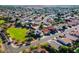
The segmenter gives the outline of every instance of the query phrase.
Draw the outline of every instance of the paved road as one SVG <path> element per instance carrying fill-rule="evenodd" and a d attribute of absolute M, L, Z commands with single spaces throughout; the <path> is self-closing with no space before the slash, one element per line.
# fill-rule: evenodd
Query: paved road
<path fill-rule="evenodd" d="M 15 48 L 11 46 L 13 45 L 7 45 L 9 44 L 5 43 L 3 44 L 7 53 L 14 53 L 15 51 L 15 53 L 19 52 L 24 49 L 30 47 L 28 46 L 23 46 L 20 48 Z M 9 40 L 4 33 L 5 32 L 0 32 L 0 37 L 1 35 L 2 39 L 8 42 Z"/>
<path fill-rule="evenodd" d="M 23 46 L 19 48 L 15 48 L 10 45 L 4 44 L 6 52 L 7 53 L 17 53 L 27 48 L 29 48 L 29 46 Z"/>
<path fill-rule="evenodd" d="M 31 47 L 29 46 L 23 46 L 19 48 L 15 48 L 10 45 L 7 45 L 7 43 L 4 44 L 6 52 L 9 53 L 17 53 L 23 50 L 24 49 Z M 32 45 L 37 45 L 34 43 L 38 43 L 47 42 L 49 40 L 51 40 L 52 36 L 57 36 L 57 33 L 56 35 L 48 36 L 44 36 L 44 37 L 39 40 L 41 41 L 37 41 L 31 44 Z M 68 32 L 74 29 L 74 28 L 78 28 L 79 26 L 76 26 L 70 29 L 66 29 L 63 33 L 67 34 L 67 32 Z M 9 40 L 4 33 L 3 34 L 7 41 Z M 58 35 L 60 34 L 59 32 Z"/>
<path fill-rule="evenodd" d="M 9 53 L 17 53 L 27 48 L 30 48 L 30 46 L 23 46 L 19 48 L 15 48 L 10 45 L 7 45 L 6 43 L 4 44 L 6 52 Z M 32 45 L 37 45 L 38 43 L 47 42 L 48 41 L 50 36 L 48 36 L 44 38 L 39 41 L 36 41 L 31 44 Z"/>

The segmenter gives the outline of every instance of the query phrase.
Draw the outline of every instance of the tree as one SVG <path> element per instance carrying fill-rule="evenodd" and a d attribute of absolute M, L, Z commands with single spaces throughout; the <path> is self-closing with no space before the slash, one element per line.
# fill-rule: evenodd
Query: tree
<path fill-rule="evenodd" d="M 51 53 L 57 53 L 59 51 L 53 47 L 51 47 L 50 51 L 51 49 Z"/>
<path fill-rule="evenodd" d="M 45 48 L 49 53 L 54 53 L 58 52 L 58 51 L 47 43 L 45 43 L 41 45 L 43 47 L 41 48 Z"/>
<path fill-rule="evenodd" d="M 63 29 L 67 29 L 67 27 L 65 26 L 62 27 Z"/>
<path fill-rule="evenodd" d="M 38 46 L 30 46 L 30 49 L 33 50 L 38 48 Z"/>
<path fill-rule="evenodd" d="M 0 16 L 0 19 L 4 19 L 4 16 Z"/>
<path fill-rule="evenodd" d="M 21 19 L 17 18 L 16 17 L 16 22 Z"/>
<path fill-rule="evenodd" d="M 39 29 L 43 29 L 43 22 L 42 22 L 39 27 Z"/>
<path fill-rule="evenodd" d="M 66 46 L 62 46 L 59 48 L 59 52 L 63 53 L 67 53 L 68 51 L 68 47 Z"/>
<path fill-rule="evenodd" d="M 17 22 L 15 23 L 16 27 L 22 26 L 23 25 L 19 22 Z"/>
<path fill-rule="evenodd" d="M 79 48 L 76 48 L 74 51 L 74 52 L 79 53 Z"/>
<path fill-rule="evenodd" d="M 77 42 L 73 42 L 73 47 L 75 48 L 79 47 L 79 41 L 75 41 Z"/>
<path fill-rule="evenodd" d="M 72 53 L 73 52 L 73 48 L 71 47 L 66 46 L 62 46 L 59 48 L 59 52 L 62 53 L 70 53 L 68 52 Z"/>
<path fill-rule="evenodd" d="M 33 39 L 34 37 L 35 39 L 35 35 L 33 30 L 30 30 L 26 37 L 27 37 L 27 41 L 32 41 Z"/>
<path fill-rule="evenodd" d="M 7 21 L 5 22 L 8 22 L 13 18 L 11 17 L 8 16 L 8 17 L 3 18 Z"/>
<path fill-rule="evenodd" d="M 45 47 L 43 48 L 48 47 L 49 44 L 47 43 L 43 43 L 42 42 L 41 47 Z"/>

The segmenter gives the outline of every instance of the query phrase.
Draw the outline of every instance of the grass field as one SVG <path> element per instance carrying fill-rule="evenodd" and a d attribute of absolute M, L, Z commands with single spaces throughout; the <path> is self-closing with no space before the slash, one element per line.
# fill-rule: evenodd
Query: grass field
<path fill-rule="evenodd" d="M 0 20 L 0 25 L 4 24 L 6 22 L 4 20 Z"/>
<path fill-rule="evenodd" d="M 12 37 L 10 38 L 14 38 L 18 41 L 25 41 L 26 40 L 25 36 L 28 35 L 26 33 L 30 30 L 27 30 L 22 28 L 18 28 L 10 27 L 12 28 L 8 28 L 7 33 L 10 33 L 8 34 Z"/>

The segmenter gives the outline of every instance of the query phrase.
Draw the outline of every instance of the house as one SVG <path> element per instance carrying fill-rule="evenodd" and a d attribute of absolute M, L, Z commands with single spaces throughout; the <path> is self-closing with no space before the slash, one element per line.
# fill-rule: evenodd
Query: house
<path fill-rule="evenodd" d="M 50 30 L 47 29 L 47 28 L 43 28 L 45 29 L 42 29 L 43 34 L 46 35 L 50 35 Z"/>
<path fill-rule="evenodd" d="M 67 29 L 67 24 L 65 23 L 61 24 L 58 24 L 58 25 L 54 27 L 60 31 L 65 31 L 63 30 Z"/>
<path fill-rule="evenodd" d="M 52 26 L 48 26 L 47 29 L 51 31 L 50 32 L 51 34 L 55 34 L 57 32 L 56 28 L 55 28 Z"/>
<path fill-rule="evenodd" d="M 69 26 L 75 26 L 79 24 L 79 19 L 78 21 L 75 17 L 75 19 L 69 19 L 69 22 L 67 19 L 66 22 Z"/>
<path fill-rule="evenodd" d="M 37 29 L 39 28 L 38 24 L 33 23 L 32 26 L 32 28 Z"/>
<path fill-rule="evenodd" d="M 54 26 L 49 26 L 47 27 L 46 27 L 43 29 L 42 30 L 43 33 L 46 34 L 55 34 L 57 32 L 56 28 L 52 27 Z"/>
<path fill-rule="evenodd" d="M 47 50 L 43 48 L 40 48 L 32 50 L 33 53 L 48 53 L 48 51 L 45 51 Z"/>
<path fill-rule="evenodd" d="M 35 32 L 36 38 L 37 38 L 41 37 L 41 31 L 39 30 L 35 30 Z"/>
<path fill-rule="evenodd" d="M 79 31 L 71 31 L 70 34 L 71 35 L 75 37 L 76 37 L 75 40 L 76 42 L 78 40 L 79 41 L 78 37 L 79 39 Z"/>
<path fill-rule="evenodd" d="M 49 15 L 47 16 L 42 20 L 45 22 L 49 23 L 54 22 L 53 15 Z"/>
<path fill-rule="evenodd" d="M 58 42 L 66 46 L 68 46 L 72 45 L 72 40 L 68 38 L 57 38 L 57 42 Z"/>
<path fill-rule="evenodd" d="M 63 45 L 55 40 L 51 40 L 47 42 L 49 43 L 49 44 L 56 49 L 57 49 L 61 46 Z"/>

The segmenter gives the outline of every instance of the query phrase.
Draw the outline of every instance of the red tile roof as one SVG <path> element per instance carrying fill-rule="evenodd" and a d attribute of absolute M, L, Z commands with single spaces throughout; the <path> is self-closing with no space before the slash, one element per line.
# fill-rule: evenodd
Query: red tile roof
<path fill-rule="evenodd" d="M 47 33 L 49 32 L 49 30 L 45 28 L 46 29 L 42 29 L 42 32 Z"/>
<path fill-rule="evenodd" d="M 54 30 L 56 29 L 52 26 L 47 27 L 48 30 Z"/>

